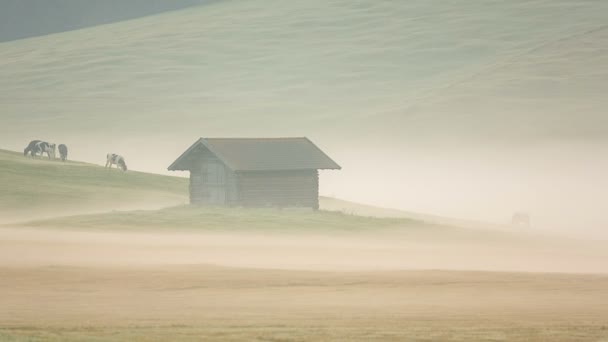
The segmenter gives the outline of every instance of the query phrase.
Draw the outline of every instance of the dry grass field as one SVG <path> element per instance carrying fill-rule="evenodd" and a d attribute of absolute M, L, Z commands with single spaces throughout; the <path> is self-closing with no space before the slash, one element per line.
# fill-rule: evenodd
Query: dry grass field
<path fill-rule="evenodd" d="M 372 272 L 326 272 L 246 269 L 191 265 L 187 266 L 123 267 L 101 268 L 63 267 L 1 268 L 2 279 L 0 297 L 5 308 L 1 313 L 0 338 L 4 340 L 129 340 L 152 341 L 183 340 L 245 340 L 276 341 L 309 340 L 447 340 L 462 341 L 481 340 L 504 341 L 599 341 L 608 339 L 608 276 L 472 272 L 412 271 Z"/>
<path fill-rule="evenodd" d="M 111 232 L 42 229 L 38 230 L 3 228 L 0 232 L 0 341 L 190 341 L 213 340 L 284 341 L 330 340 L 343 341 L 397 340 L 418 341 L 608 341 L 608 276 L 601 266 L 606 254 L 585 255 L 584 249 L 573 250 L 559 258 L 559 253 L 533 252 L 539 245 L 516 249 L 517 239 L 501 243 L 487 237 L 468 245 L 471 250 L 466 258 L 467 243 L 449 234 L 433 243 L 424 233 L 405 235 L 418 241 L 407 242 L 404 236 L 373 238 L 363 235 L 306 236 L 292 235 L 224 235 L 151 231 Z M 478 269 L 484 266 L 501 271 L 461 271 L 457 269 Z M 595 259 L 595 274 L 582 273 Z M 521 268 L 518 272 L 508 271 L 510 263 Z M 542 268 L 569 272 L 541 273 Z M 489 244 L 487 249 L 471 248 L 476 245 Z M 413 270 L 412 264 L 428 270 Z"/>
<path fill-rule="evenodd" d="M 200 265 L 143 267 L 79 267 L 57 266 L 14 268 L 1 267 L 0 299 L 4 308 L 0 313 L 0 340 L 49 340 L 54 341 L 77 340 L 113 341 L 222 340 L 296 341 L 301 340 L 446 340 L 463 341 L 480 340 L 503 341 L 608 341 L 608 276 L 581 275 L 435 271 L 327 272 L 226 268 Z"/>

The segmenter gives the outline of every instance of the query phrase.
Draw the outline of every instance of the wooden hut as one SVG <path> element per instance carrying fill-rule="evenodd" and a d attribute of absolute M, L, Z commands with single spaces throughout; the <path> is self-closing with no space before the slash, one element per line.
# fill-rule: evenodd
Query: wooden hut
<path fill-rule="evenodd" d="M 174 171 L 190 171 L 190 204 L 223 206 L 266 207 L 308 207 L 318 210 L 319 204 L 318 196 L 319 182 L 318 169 L 341 169 L 339 165 L 330 158 L 307 138 L 201 138 L 183 153 L 167 170 Z"/>

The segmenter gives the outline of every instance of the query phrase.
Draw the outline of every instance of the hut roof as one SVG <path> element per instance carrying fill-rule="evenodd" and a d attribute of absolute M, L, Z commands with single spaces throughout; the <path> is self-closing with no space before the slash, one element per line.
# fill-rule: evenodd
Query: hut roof
<path fill-rule="evenodd" d="M 202 138 L 197 141 L 167 168 L 171 171 L 189 169 L 188 157 L 195 151 L 202 146 L 208 149 L 230 168 L 235 171 L 292 170 L 317 169 L 340 169 L 342 168 L 307 138 L 303 137 L 296 138 Z"/>

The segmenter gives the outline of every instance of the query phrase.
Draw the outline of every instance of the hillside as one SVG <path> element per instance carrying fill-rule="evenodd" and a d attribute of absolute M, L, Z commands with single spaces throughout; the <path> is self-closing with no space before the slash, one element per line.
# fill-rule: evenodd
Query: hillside
<path fill-rule="evenodd" d="M 462 219 L 458 219 L 436 215 L 402 210 L 369 205 L 354 202 L 330 197 L 320 197 L 320 205 L 323 210 L 339 212 L 352 215 L 367 217 L 405 219 L 417 222 L 423 222 L 432 225 L 458 227 L 475 228 L 485 229 L 492 228 L 499 230 L 513 230 L 512 226 L 505 224 L 493 224 L 486 222 Z"/>
<path fill-rule="evenodd" d="M 206 132 L 216 135 L 237 134 L 255 135 L 309 133 L 325 137 L 335 135 L 343 137 L 376 136 L 396 128 L 403 133 L 393 138 L 415 135 L 422 139 L 428 133 L 475 137 L 476 128 L 453 133 L 456 122 L 465 127 L 477 123 L 489 134 L 530 139 L 571 136 L 606 136 L 599 129 L 605 104 L 590 106 L 605 89 L 606 27 L 603 19 L 608 7 L 605 1 L 555 1 L 465 2 L 438 2 L 312 1 L 301 3 L 265 0 L 241 1 L 218 2 L 154 16 L 50 36 L 5 43 L 1 48 L 0 91 L 8 123 L 20 126 L 27 125 L 36 132 L 43 129 L 70 135 L 78 128 L 81 137 L 113 127 L 117 136 L 128 133 L 135 139 L 159 133 L 175 136 L 170 131 L 180 129 L 183 144 Z M 577 126 L 551 121 L 552 111 L 568 100 L 567 114 L 586 103 L 590 105 Z M 516 103 L 523 107 L 495 113 L 483 108 L 470 112 L 470 100 L 489 104 Z M 449 101 L 450 113 L 437 113 L 426 106 Z M 525 120 L 541 130 L 532 135 L 513 121 Z M 264 124 L 268 119 L 274 122 L 273 128 Z M 576 84 L 563 84 L 574 77 Z M 119 119 L 119 128 L 111 124 Z M 568 99 L 559 96 L 570 92 Z M 146 130 L 139 130 L 144 121 Z"/>
<path fill-rule="evenodd" d="M 2 221 L 21 220 L 86 212 L 99 212 L 118 209 L 130 209 L 157 208 L 171 205 L 184 204 L 187 200 L 187 179 L 129 171 L 125 173 L 116 170 L 108 171 L 101 166 L 77 162 L 62 162 L 26 158 L 20 153 L 0 150 L 0 186 L 3 190 L 0 194 L 0 215 Z"/>
<path fill-rule="evenodd" d="M 127 231 L 145 231 L 164 230 L 171 231 L 226 232 L 237 232 L 241 233 L 254 232 L 295 233 L 316 233 L 325 234 L 339 232 L 353 233 L 362 232 L 373 232 L 378 233 L 384 230 L 402 228 L 422 228 L 431 229 L 437 227 L 423 222 L 404 218 L 387 218 L 358 216 L 322 210 L 318 212 L 302 209 L 250 209 L 242 208 L 234 209 L 181 206 L 158 210 L 126 211 L 99 214 L 72 216 L 24 223 L 23 226 L 33 228 L 53 228 L 110 231 L 114 230 Z"/>
<path fill-rule="evenodd" d="M 48 217 L 120 210 L 154 209 L 187 203 L 188 189 L 188 179 L 133 171 L 123 173 L 115 169 L 109 171 L 98 165 L 72 161 L 64 162 L 25 158 L 21 153 L 10 151 L 0 150 L 0 186 L 3 190 L 0 194 L 0 216 L 4 219 L 0 222 L 16 220 L 27 221 Z M 247 221 L 250 215 L 259 216 L 262 222 L 268 222 L 268 218 L 276 216 L 277 220 L 271 225 L 281 225 L 298 217 L 307 222 L 303 225 L 313 225 L 315 218 L 306 216 L 306 211 L 290 211 L 285 215 L 277 215 L 274 211 L 262 212 L 198 211 L 180 207 L 175 207 L 162 211 L 124 212 L 87 216 L 85 220 L 69 218 L 61 218 L 39 223 L 46 225 L 59 222 L 66 226 L 74 226 L 74 222 L 79 222 L 84 226 L 123 227 L 127 226 L 134 227 L 149 225 L 153 227 L 168 227 L 169 223 L 181 225 L 185 228 L 191 228 L 199 222 L 220 217 L 225 218 L 214 222 L 230 222 L 240 226 Z M 441 223 L 431 216 L 374 207 L 333 198 L 321 197 L 320 202 L 322 210 L 346 213 L 346 220 L 329 213 L 319 219 L 330 225 L 348 222 L 370 226 L 375 222 L 373 218 L 395 218 L 377 222 L 384 226 L 392 226 L 411 221 L 417 223 L 428 220 L 434 223 Z M 354 215 L 362 216 L 357 219 Z"/>
<path fill-rule="evenodd" d="M 339 173 L 322 173 L 321 192 L 325 195 L 446 216 L 505 222 L 515 210 L 533 211 L 537 224 L 581 231 L 580 221 L 600 230 L 607 222 L 600 206 L 604 196 L 593 189 L 603 188 L 608 165 L 595 157 L 605 153 L 608 134 L 606 118 L 608 83 L 608 32 L 605 25 L 608 2 L 600 0 L 430 1 L 316 0 L 301 2 L 272 0 L 231 0 L 80 30 L 0 44 L 0 97 L 1 105 L 0 146 L 20 150 L 31 138 L 67 142 L 77 159 L 91 162 L 111 151 L 125 155 L 138 170 L 160 173 L 196 139 L 202 136 L 308 136 L 344 167 Z M 571 195 L 562 197 L 556 183 Z"/>
<path fill-rule="evenodd" d="M 154 16 L 50 36 L 4 43 L 0 53 L 0 94 L 4 107 L 3 143 L 21 136 L 13 127 L 28 127 L 33 134 L 60 134 L 71 138 L 102 137 L 110 126 L 117 140 L 142 140 L 157 134 L 173 138 L 181 147 L 201 135 L 314 135 L 340 148 L 339 140 L 358 137 L 383 138 L 377 145 L 412 143 L 431 133 L 434 138 L 508 138 L 530 139 L 607 136 L 601 128 L 605 106 L 596 95 L 604 93 L 607 35 L 604 20 L 608 5 L 605 1 L 522 1 L 496 2 L 474 1 L 445 3 L 422 1 L 379 3 L 371 0 L 286 2 L 277 0 L 237 1 L 218 2 Z M 587 108 L 574 127 L 569 120 L 551 121 L 554 109 L 563 108 L 570 118 L 573 109 Z M 483 100 L 487 104 L 514 103 L 522 107 L 496 112 L 478 107 L 471 113 L 470 103 Z M 449 112 L 425 108 L 449 100 Z M 520 128 L 528 123 L 537 129 L 533 133 Z M 155 143 L 162 151 L 175 149 Z M 486 96 L 494 95 L 499 103 Z M 574 84 L 563 83 L 574 78 Z"/>

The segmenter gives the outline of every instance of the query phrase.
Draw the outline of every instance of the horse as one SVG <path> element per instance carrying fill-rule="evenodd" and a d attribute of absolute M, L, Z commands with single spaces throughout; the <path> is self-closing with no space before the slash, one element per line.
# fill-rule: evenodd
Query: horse
<path fill-rule="evenodd" d="M 35 148 L 32 153 L 33 157 L 34 156 L 38 153 L 40 153 L 40 157 L 42 157 L 45 152 L 50 160 L 55 158 L 56 145 L 54 143 L 50 143 L 41 141 L 41 142 L 37 143 Z"/>
<path fill-rule="evenodd" d="M 64 163 L 67 159 L 68 153 L 68 149 L 66 145 L 64 144 L 60 144 L 58 147 L 58 148 L 60 155 L 61 161 L 64 161 Z"/>
<path fill-rule="evenodd" d="M 36 149 L 37 144 L 41 142 L 41 140 L 32 140 L 24 150 L 24 156 L 26 156 L 29 154 L 31 154 L 32 158 L 34 155 L 34 149 Z"/>
<path fill-rule="evenodd" d="M 511 224 L 514 226 L 519 227 L 530 227 L 531 223 L 531 219 L 530 214 L 523 212 L 517 212 L 515 213 L 514 213 L 511 220 Z"/>
<path fill-rule="evenodd" d="M 127 166 L 123 157 L 119 155 L 111 153 L 107 154 L 107 159 L 105 167 L 111 169 L 113 164 L 114 164 L 124 172 L 128 171 L 127 170 Z"/>
<path fill-rule="evenodd" d="M 42 141 L 38 140 L 30 141 L 30 144 L 24 150 L 24 154 L 26 157 L 29 152 L 32 157 L 36 157 L 39 152 L 41 158 L 45 152 L 50 160 L 55 158 L 55 154 L 56 146 L 55 144 Z"/>

